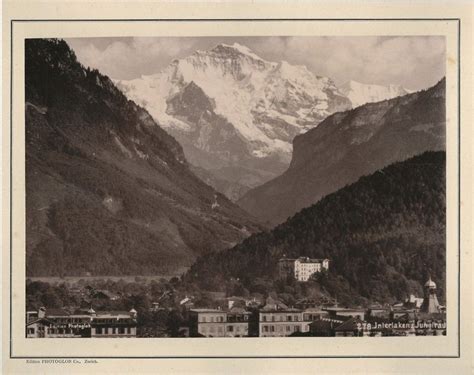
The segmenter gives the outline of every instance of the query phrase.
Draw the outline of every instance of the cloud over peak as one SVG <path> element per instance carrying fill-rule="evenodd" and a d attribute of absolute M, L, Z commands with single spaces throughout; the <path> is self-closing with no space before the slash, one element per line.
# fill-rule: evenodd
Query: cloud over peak
<path fill-rule="evenodd" d="M 445 74 L 445 38 L 436 36 L 329 36 L 306 37 L 285 36 L 287 37 L 150 37 L 128 38 L 76 38 L 66 40 L 75 51 L 79 59 L 84 65 L 96 68 L 113 78 L 120 79 L 129 79 L 158 72 L 176 58 L 182 58 L 191 54 L 196 50 L 211 50 L 216 44 L 223 43 L 231 45 L 235 43 L 248 47 L 265 60 L 274 61 L 287 60 L 290 64 L 304 65 L 316 75 L 332 77 L 338 84 L 354 79 L 361 82 L 386 85 L 395 83 L 414 90 L 431 86 Z"/>

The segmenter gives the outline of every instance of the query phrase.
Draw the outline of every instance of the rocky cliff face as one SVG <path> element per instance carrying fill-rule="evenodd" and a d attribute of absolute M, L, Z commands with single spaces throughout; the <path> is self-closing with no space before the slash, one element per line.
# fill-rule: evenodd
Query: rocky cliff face
<path fill-rule="evenodd" d="M 381 102 L 367 104 L 348 111 L 336 113 L 330 116 L 317 127 L 300 136 L 295 137 L 293 144 L 293 157 L 289 168 L 280 176 L 245 194 L 238 202 L 243 208 L 262 219 L 275 224 L 279 223 L 303 208 L 309 206 L 328 194 L 350 183 L 391 163 L 403 160 L 426 151 L 445 150 L 445 79 L 432 88 Z"/>
<path fill-rule="evenodd" d="M 292 141 L 294 137 L 314 127 L 331 113 L 350 108 L 350 102 L 337 88 L 329 78 L 316 76 L 303 66 L 294 66 L 284 61 L 278 62 L 265 61 L 246 47 L 238 44 L 230 45 L 221 44 L 208 51 L 197 51 L 186 59 L 174 60 L 163 72 L 129 81 L 118 81 L 117 84 L 127 96 L 144 106 L 183 146 L 184 152 L 189 161 L 202 172 L 213 186 L 221 188 L 225 185 L 224 192 L 228 197 L 235 199 L 248 189 L 259 185 L 283 172 L 291 161 Z"/>
<path fill-rule="evenodd" d="M 173 273 L 190 264 L 200 254 L 229 247 L 262 227 L 257 222 L 225 197 L 204 183 L 191 172 L 180 144 L 157 124 L 147 111 L 126 98 L 108 77 L 85 68 L 77 62 L 75 55 L 64 41 L 36 39 L 26 41 L 26 144 L 27 274 L 31 276 L 64 275 L 137 275 Z M 204 122 L 224 121 L 212 113 L 212 101 L 193 93 L 197 88 L 191 84 L 184 87 L 179 104 L 170 99 L 170 108 L 178 115 L 185 117 L 194 112 L 193 106 L 204 107 Z M 204 100 L 196 104 L 195 99 Z"/>

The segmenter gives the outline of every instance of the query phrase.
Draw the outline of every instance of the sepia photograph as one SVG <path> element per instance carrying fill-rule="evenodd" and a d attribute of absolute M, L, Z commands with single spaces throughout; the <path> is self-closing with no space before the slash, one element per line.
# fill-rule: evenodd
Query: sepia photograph
<path fill-rule="evenodd" d="M 442 36 L 350 36 L 104 37 L 25 39 L 26 295 L 25 338 L 159 338 L 328 337 L 436 336 L 447 335 L 446 252 L 446 39 Z"/>
<path fill-rule="evenodd" d="M 145 1 L 106 2 L 87 0 L 33 2 L 5 1 L 3 27 L 2 225 L 2 367 L 4 374 L 124 373 L 201 374 L 469 374 L 474 367 L 472 353 L 472 167 L 472 7 L 455 5 L 348 3 L 343 7 L 327 4 L 192 4 Z"/>

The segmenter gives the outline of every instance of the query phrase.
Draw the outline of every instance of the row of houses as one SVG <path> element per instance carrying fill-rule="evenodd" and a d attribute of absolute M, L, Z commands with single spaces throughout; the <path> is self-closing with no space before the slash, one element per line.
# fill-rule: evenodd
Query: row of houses
<path fill-rule="evenodd" d="M 275 299 L 268 297 L 262 304 L 255 298 L 242 300 L 242 297 L 228 297 L 226 309 L 196 308 L 185 309 L 188 321 L 183 330 L 183 336 L 202 337 L 269 337 L 302 336 L 369 336 L 392 335 L 417 335 L 421 334 L 440 335 L 446 333 L 446 315 L 444 307 L 439 304 L 436 295 L 436 285 L 430 278 L 425 285 L 425 298 L 418 298 L 411 296 L 404 303 L 392 305 L 374 305 L 367 308 L 354 308 L 338 307 L 337 301 L 314 301 L 310 299 L 299 300 L 295 307 L 290 307 Z M 31 338 L 87 337 L 104 338 L 137 337 L 137 311 L 133 309 L 129 311 L 94 311 L 93 309 L 77 310 L 73 313 L 60 309 L 49 309 L 41 308 L 37 311 L 28 311 L 26 318 L 26 337 Z M 190 302 L 191 298 L 185 297 L 183 306 Z M 153 306 L 152 311 L 165 308 Z"/>
<path fill-rule="evenodd" d="M 286 306 L 281 302 L 268 298 L 266 304 L 261 309 L 250 312 L 240 308 L 233 308 L 229 310 L 211 309 L 190 309 L 189 335 L 195 337 L 274 337 L 297 336 L 362 336 L 437 335 L 446 334 L 445 312 L 427 313 L 419 310 L 403 308 L 395 309 L 386 307 L 374 306 L 368 309 L 331 307 L 299 309 Z"/>
<path fill-rule="evenodd" d="M 446 334 L 446 315 L 444 307 L 439 304 L 436 295 L 436 285 L 430 278 L 425 284 L 425 294 L 424 298 L 409 297 L 404 303 L 392 305 L 374 305 L 367 308 L 347 308 L 335 306 L 321 306 L 311 305 L 310 301 L 299 301 L 299 306 L 308 306 L 304 308 L 289 307 L 281 302 L 270 297 L 266 299 L 264 306 L 250 311 L 230 305 L 228 310 L 214 309 L 190 309 L 190 336 L 219 337 L 239 337 L 243 336 L 264 337 L 277 337 L 305 335 L 320 336 L 367 336 L 398 335 L 439 335 Z"/>
<path fill-rule="evenodd" d="M 124 338 L 137 336 L 137 313 L 135 309 L 128 311 L 106 311 L 96 312 L 91 308 L 87 310 L 79 310 L 72 314 L 62 309 L 47 309 L 42 307 L 36 311 L 28 311 L 26 317 L 26 338 L 68 338 L 83 337 L 106 338 Z"/>

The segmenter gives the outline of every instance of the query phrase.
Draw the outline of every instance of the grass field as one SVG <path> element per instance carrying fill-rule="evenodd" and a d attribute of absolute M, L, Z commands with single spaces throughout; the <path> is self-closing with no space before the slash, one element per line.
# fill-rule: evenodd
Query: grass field
<path fill-rule="evenodd" d="M 165 279 L 169 280 L 173 277 L 178 277 L 187 271 L 188 267 L 183 267 L 174 274 L 168 275 L 151 275 L 143 276 L 139 275 L 133 276 L 76 276 L 54 277 L 27 277 L 27 280 L 32 281 L 37 281 L 46 282 L 50 284 L 59 284 L 63 283 L 70 284 L 75 284 L 82 280 L 86 283 L 89 281 L 105 280 L 104 281 L 110 280 L 116 282 L 120 280 L 127 282 L 149 283 L 154 280 L 158 281 L 161 279 Z"/>

